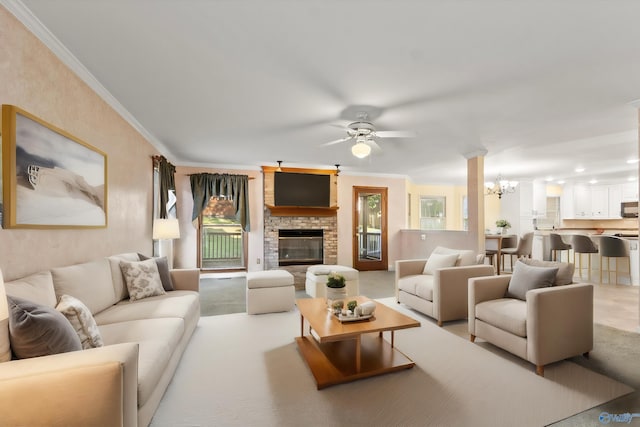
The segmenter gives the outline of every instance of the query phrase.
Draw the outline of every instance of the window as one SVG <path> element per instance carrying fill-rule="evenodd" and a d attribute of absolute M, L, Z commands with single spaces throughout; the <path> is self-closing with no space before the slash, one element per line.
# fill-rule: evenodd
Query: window
<path fill-rule="evenodd" d="M 446 217 L 445 212 L 446 198 L 441 196 L 420 196 L 420 229 L 425 230 L 444 230 L 446 227 Z"/>
<path fill-rule="evenodd" d="M 468 231 L 468 198 L 465 194 L 462 199 L 462 230 L 467 231 Z"/>
<path fill-rule="evenodd" d="M 560 217 L 560 198 L 556 196 L 551 197 L 546 197 L 546 211 L 544 216 L 537 218 L 537 227 L 545 229 L 554 227 L 557 228 L 559 227 L 561 222 Z"/>
<path fill-rule="evenodd" d="M 232 200 L 221 197 L 219 198 L 211 198 L 207 207 L 201 214 L 200 229 L 200 267 L 204 269 L 236 269 L 245 267 L 244 244 L 244 235 L 241 224 L 235 217 L 235 211 Z"/>

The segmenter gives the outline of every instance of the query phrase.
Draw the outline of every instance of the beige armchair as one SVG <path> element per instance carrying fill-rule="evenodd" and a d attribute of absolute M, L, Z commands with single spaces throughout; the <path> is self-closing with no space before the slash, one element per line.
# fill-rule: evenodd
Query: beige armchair
<path fill-rule="evenodd" d="M 570 284 L 538 288 L 527 291 L 525 300 L 507 296 L 512 275 L 487 277 L 469 279 L 469 324 L 470 339 L 473 343 L 476 337 L 485 340 L 536 365 L 536 374 L 544 376 L 544 365 L 583 354 L 586 358 L 593 347 L 593 286 L 589 284 Z"/>
<path fill-rule="evenodd" d="M 467 318 L 468 294 L 468 279 L 472 277 L 489 276 L 494 274 L 493 266 L 487 265 L 478 265 L 478 260 L 483 260 L 483 255 L 478 256 L 471 250 L 458 250 L 438 247 L 433 252 L 429 259 L 400 260 L 396 261 L 395 282 L 397 303 L 402 303 L 436 320 L 438 325 L 442 326 L 443 322 Z"/>

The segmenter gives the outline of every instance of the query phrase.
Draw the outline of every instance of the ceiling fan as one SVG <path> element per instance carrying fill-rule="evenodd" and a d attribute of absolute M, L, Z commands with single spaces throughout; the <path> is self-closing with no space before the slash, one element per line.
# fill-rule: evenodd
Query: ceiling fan
<path fill-rule="evenodd" d="M 351 149 L 353 155 L 359 158 L 366 158 L 371 152 L 372 148 L 382 150 L 375 140 L 378 138 L 412 138 L 416 136 L 416 133 L 412 131 L 377 131 L 373 124 L 368 120 L 368 113 L 360 111 L 357 115 L 357 120 L 345 126 L 338 126 L 346 130 L 347 136 L 336 140 L 325 143 L 324 146 L 332 145 L 352 140 L 356 142 Z"/>

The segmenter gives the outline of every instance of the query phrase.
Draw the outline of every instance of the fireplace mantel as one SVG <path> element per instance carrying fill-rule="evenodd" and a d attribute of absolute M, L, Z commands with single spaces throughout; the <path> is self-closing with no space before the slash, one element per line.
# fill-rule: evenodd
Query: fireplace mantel
<path fill-rule="evenodd" d="M 288 206 L 279 206 L 265 205 L 269 210 L 272 216 L 336 216 L 337 214 L 338 207 L 310 207 Z"/>

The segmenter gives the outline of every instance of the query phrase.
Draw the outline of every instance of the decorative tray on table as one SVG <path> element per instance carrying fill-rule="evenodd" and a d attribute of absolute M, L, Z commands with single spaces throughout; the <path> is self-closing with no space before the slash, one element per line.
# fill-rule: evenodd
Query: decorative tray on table
<path fill-rule="evenodd" d="M 373 317 L 373 314 L 357 316 L 353 315 L 344 315 L 341 313 L 334 313 L 334 315 L 341 323 L 350 322 L 362 321 L 367 320 Z"/>

